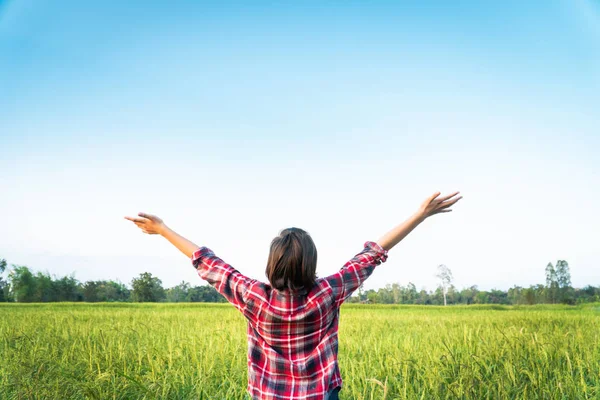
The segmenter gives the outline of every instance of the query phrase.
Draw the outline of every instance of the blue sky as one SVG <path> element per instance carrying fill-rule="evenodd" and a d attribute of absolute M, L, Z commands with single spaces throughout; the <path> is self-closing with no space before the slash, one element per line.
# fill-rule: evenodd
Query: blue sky
<path fill-rule="evenodd" d="M 318 274 L 330 274 L 361 249 L 365 240 L 375 240 L 414 211 L 425 197 L 435 191 L 461 190 L 465 198 L 453 213 L 429 220 L 390 253 L 389 260 L 368 280 L 367 289 L 395 282 L 434 289 L 436 265 L 443 263 L 452 269 L 457 287 L 476 285 L 484 289 L 543 283 L 545 265 L 560 258 L 569 261 L 574 286 L 600 285 L 597 200 L 600 196 L 600 2 L 590 0 L 506 2 L 468 1 L 457 4 L 443 1 L 299 2 L 97 2 L 0 0 L 0 257 L 60 276 L 74 272 L 77 279 L 119 279 L 126 283 L 143 271 L 153 272 L 169 287 L 183 280 L 201 284 L 189 262 L 163 239 L 145 236 L 121 217 L 143 211 L 158 214 L 174 229 L 199 244 L 209 246 L 239 270 L 262 280 L 270 241 L 283 227 L 298 226 L 311 232 L 319 251 Z"/>

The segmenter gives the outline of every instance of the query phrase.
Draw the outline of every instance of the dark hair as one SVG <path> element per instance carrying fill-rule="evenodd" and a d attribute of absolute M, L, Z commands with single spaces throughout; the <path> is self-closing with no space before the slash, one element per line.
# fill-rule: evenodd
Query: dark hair
<path fill-rule="evenodd" d="M 266 275 L 272 287 L 278 290 L 284 290 L 286 289 L 295 290 L 303 288 L 310 292 L 316 280 L 317 251 L 314 242 L 308 233 L 301 229 L 292 227 L 281 231 L 279 235 L 272 241 L 266 269 Z"/>

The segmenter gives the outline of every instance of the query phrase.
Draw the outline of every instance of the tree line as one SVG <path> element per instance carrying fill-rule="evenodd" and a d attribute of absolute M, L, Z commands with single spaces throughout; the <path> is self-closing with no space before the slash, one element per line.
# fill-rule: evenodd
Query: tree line
<path fill-rule="evenodd" d="M 358 295 L 350 298 L 350 302 L 361 303 L 402 304 L 436 305 L 455 304 L 497 304 L 512 305 L 557 304 L 576 304 L 590 302 L 600 302 L 600 288 L 589 285 L 583 288 L 573 288 L 571 284 L 570 268 L 566 260 L 558 260 L 556 264 L 548 263 L 545 269 L 546 283 L 525 287 L 515 286 L 505 291 L 494 289 L 487 291 L 478 289 L 476 285 L 458 290 L 452 283 L 453 278 L 450 269 L 444 265 L 440 265 L 436 276 L 440 280 L 440 284 L 435 291 L 418 290 L 412 282 L 405 286 L 395 283 L 376 290 L 372 289 L 365 291 L 359 287 Z"/>
<path fill-rule="evenodd" d="M 170 288 L 163 288 L 162 281 L 150 273 L 145 272 L 134 278 L 128 286 L 119 281 L 105 280 L 80 282 L 72 276 L 67 276 L 60 278 L 51 277 L 48 273 L 34 272 L 26 266 L 12 265 L 6 280 L 1 277 L 7 266 L 6 260 L 0 258 L 0 302 L 58 302 L 63 301 L 82 302 L 223 302 L 227 301 L 212 287 L 207 285 L 199 286 L 191 286 L 187 281 Z"/>
<path fill-rule="evenodd" d="M 185 281 L 171 288 L 164 288 L 161 280 L 146 271 L 131 281 L 129 286 L 119 281 L 105 280 L 80 282 L 71 275 L 60 278 L 50 276 L 48 273 L 34 272 L 26 266 L 12 265 L 5 280 L 2 275 L 7 268 L 7 261 L 0 258 L 0 302 L 58 302 L 63 301 L 82 302 L 225 302 L 224 298 L 210 285 L 192 286 Z M 589 285 L 582 289 L 572 287 L 568 262 L 560 260 L 554 266 L 551 262 L 545 268 L 546 280 L 545 284 L 532 285 L 527 288 L 515 286 L 506 291 L 494 289 L 487 291 L 473 286 L 459 290 L 452 284 L 452 274 L 449 268 L 443 265 L 438 268 L 439 287 L 432 291 L 418 290 L 412 282 L 404 286 L 397 283 L 387 285 L 377 290 L 371 289 L 366 291 L 361 288 L 348 301 L 355 303 L 405 304 L 437 305 L 452 304 L 531 304 L 551 303 L 574 304 L 600 301 L 600 288 Z"/>

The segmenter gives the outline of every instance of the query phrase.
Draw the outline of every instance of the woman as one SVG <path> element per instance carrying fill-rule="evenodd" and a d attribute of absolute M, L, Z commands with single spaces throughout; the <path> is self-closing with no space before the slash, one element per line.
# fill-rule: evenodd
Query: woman
<path fill-rule="evenodd" d="M 441 197 L 439 192 L 427 198 L 413 215 L 375 242 L 367 241 L 363 250 L 344 265 L 336 274 L 323 278 L 316 278 L 317 250 L 309 234 L 298 228 L 286 228 L 272 241 L 266 271 L 269 284 L 248 278 L 218 257 L 208 247 L 200 247 L 171 230 L 159 217 L 141 212 L 138 217 L 124 217 L 136 224 L 144 233 L 162 235 L 191 260 L 200 277 L 208 282 L 243 314 L 247 320 L 248 348 L 248 392 L 253 399 L 270 400 L 336 400 L 343 384 L 337 362 L 339 309 L 342 304 L 371 274 L 376 266 L 387 259 L 387 253 L 417 226 L 430 216 L 451 211 L 450 207 L 462 198 L 456 193 Z"/>

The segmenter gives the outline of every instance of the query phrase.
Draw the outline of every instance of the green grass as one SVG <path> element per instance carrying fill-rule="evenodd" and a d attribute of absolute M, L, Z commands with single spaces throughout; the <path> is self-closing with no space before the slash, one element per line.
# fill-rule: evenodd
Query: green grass
<path fill-rule="evenodd" d="M 345 384 L 340 399 L 600 399 L 600 304 L 577 307 L 553 306 L 516 307 L 500 306 L 442 307 L 349 305 L 342 307 L 340 327 L 340 366 Z M 101 304 L 56 303 L 52 304 L 0 304 L 0 399 L 244 399 L 246 384 L 246 351 L 245 320 L 234 308 L 226 304 Z"/>

